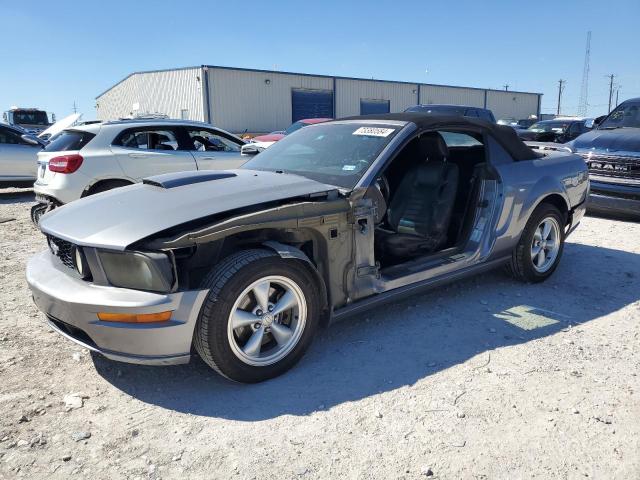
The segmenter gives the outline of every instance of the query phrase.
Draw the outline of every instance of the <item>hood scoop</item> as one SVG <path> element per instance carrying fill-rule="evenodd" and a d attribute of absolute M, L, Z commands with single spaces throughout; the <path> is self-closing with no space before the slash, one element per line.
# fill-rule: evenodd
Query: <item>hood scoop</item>
<path fill-rule="evenodd" d="M 142 184 L 149 185 L 167 189 L 199 183 L 229 178 L 238 176 L 237 174 L 229 171 L 184 171 L 186 172 L 169 173 L 155 176 L 143 179 Z"/>

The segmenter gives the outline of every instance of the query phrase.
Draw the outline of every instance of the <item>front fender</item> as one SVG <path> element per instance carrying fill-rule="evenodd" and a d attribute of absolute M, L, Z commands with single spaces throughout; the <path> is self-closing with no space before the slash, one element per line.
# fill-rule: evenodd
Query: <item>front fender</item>
<path fill-rule="evenodd" d="M 323 323 L 328 325 L 328 306 L 330 303 L 327 287 L 324 279 L 313 262 L 303 251 L 296 247 L 275 241 L 267 241 L 262 244 L 275 252 L 283 259 L 292 259 L 301 260 L 308 269 L 315 277 L 321 292 L 321 297 L 323 304 L 323 309 L 325 313 L 323 316 Z"/>

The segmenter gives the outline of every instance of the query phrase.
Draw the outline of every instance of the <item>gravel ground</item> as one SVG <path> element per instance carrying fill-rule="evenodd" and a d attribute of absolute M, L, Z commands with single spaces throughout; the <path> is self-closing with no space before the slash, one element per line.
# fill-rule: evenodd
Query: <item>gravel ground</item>
<path fill-rule="evenodd" d="M 549 282 L 526 286 L 496 272 L 441 288 L 336 325 L 321 333 L 298 367 L 278 379 L 252 386 L 233 384 L 213 374 L 198 359 L 183 367 L 143 367 L 117 363 L 95 356 L 51 332 L 32 303 L 24 277 L 26 259 L 46 245 L 29 220 L 32 194 L 0 193 L 0 219 L 13 219 L 0 226 L 0 478 L 259 478 L 385 478 L 570 478 L 640 479 L 640 224 L 587 217 L 567 244 L 560 267 Z"/>

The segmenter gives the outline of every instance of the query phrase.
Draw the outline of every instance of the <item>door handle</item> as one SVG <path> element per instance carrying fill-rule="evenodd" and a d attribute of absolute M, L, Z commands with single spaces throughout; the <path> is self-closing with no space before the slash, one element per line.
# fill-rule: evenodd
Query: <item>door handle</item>
<path fill-rule="evenodd" d="M 207 156 L 205 157 L 199 157 L 203 160 L 216 160 L 216 158 L 215 157 Z"/>
<path fill-rule="evenodd" d="M 142 153 L 131 153 L 130 152 L 129 157 L 134 158 L 146 158 L 147 156 L 146 154 Z"/>

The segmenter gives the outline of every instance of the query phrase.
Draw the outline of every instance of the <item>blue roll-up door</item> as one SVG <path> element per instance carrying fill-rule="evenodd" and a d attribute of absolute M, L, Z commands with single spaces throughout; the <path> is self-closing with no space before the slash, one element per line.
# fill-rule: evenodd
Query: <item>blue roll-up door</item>
<path fill-rule="evenodd" d="M 334 118 L 333 105 L 333 92 L 329 90 L 292 89 L 292 123 L 302 119 L 315 118 Z"/>
<path fill-rule="evenodd" d="M 390 113 L 390 100 L 366 99 L 360 99 L 360 115 L 379 114 Z"/>

